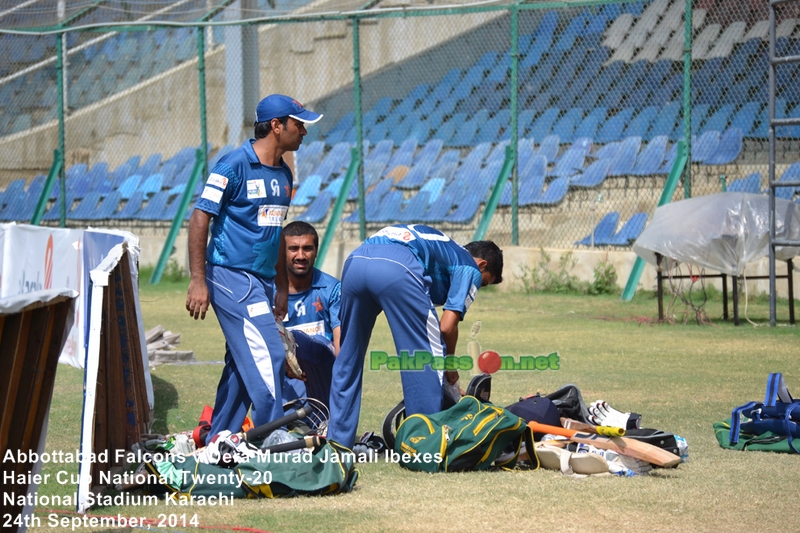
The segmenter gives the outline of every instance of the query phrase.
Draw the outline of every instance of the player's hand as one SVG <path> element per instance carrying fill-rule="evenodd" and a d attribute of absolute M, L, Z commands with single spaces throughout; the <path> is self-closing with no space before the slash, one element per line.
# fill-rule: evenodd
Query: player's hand
<path fill-rule="evenodd" d="M 457 383 L 459 379 L 459 375 L 458 371 L 452 370 L 446 370 L 448 371 L 444 371 L 444 376 L 448 384 L 453 385 Z"/>
<path fill-rule="evenodd" d="M 191 280 L 188 288 L 186 304 L 186 308 L 190 315 L 196 320 L 199 318 L 204 321 L 210 302 L 208 288 L 205 280 Z"/>

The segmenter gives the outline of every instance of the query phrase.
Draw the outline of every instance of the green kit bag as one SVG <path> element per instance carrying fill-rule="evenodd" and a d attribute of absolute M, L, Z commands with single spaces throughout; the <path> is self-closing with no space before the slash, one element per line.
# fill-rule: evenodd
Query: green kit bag
<path fill-rule="evenodd" d="M 492 466 L 512 468 L 518 459 L 523 438 L 532 443 L 532 434 L 524 420 L 503 408 L 489 403 L 483 403 L 474 397 L 465 395 L 455 406 L 441 412 L 429 415 L 415 414 L 407 417 L 398 428 L 395 443 L 395 450 L 399 455 L 398 463 L 411 470 L 430 472 L 453 472 L 488 469 Z"/>

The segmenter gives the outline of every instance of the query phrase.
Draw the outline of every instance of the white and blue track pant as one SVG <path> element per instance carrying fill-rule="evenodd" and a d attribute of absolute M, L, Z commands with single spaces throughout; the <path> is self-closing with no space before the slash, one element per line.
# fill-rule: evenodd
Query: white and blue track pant
<path fill-rule="evenodd" d="M 364 361 L 374 324 L 381 311 L 385 313 L 395 344 L 396 353 L 426 351 L 435 356 L 444 356 L 444 349 L 438 316 L 429 296 L 430 279 L 424 276 L 422 265 L 406 246 L 387 244 L 363 244 L 349 256 L 344 266 L 342 277 L 340 314 L 341 330 L 341 348 L 333 367 L 333 379 L 331 387 L 328 438 L 349 447 L 354 445 L 360 410 Z M 443 397 L 442 374 L 426 365 L 424 369 L 401 371 L 401 379 L 407 416 L 415 413 L 430 414 L 441 410 Z"/>
<path fill-rule="evenodd" d="M 254 426 L 261 425 L 284 415 L 281 391 L 285 368 L 285 353 L 272 310 L 273 294 L 272 280 L 263 279 L 243 271 L 207 264 L 206 276 L 211 304 L 222 329 L 226 342 L 225 365 L 218 385 L 209 438 L 224 430 L 239 432 L 249 409 Z"/>

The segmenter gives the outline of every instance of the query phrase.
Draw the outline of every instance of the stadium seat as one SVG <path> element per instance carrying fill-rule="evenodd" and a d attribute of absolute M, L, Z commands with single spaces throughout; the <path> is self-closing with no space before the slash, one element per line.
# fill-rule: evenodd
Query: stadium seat
<path fill-rule="evenodd" d="M 100 204 L 92 211 L 87 214 L 87 220 L 106 220 L 114 218 L 114 216 L 122 200 L 121 193 L 118 191 L 113 191 L 105 196 Z"/>
<path fill-rule="evenodd" d="M 590 234 L 580 240 L 575 242 L 575 244 L 587 246 L 598 246 L 612 237 L 616 232 L 620 216 L 619 211 L 612 211 L 604 216 L 597 224 Z"/>
<path fill-rule="evenodd" d="M 743 178 L 737 179 L 731 182 L 727 187 L 726 192 L 743 192 L 757 194 L 761 193 L 761 185 L 762 177 L 760 172 L 754 172 Z"/>
<path fill-rule="evenodd" d="M 124 206 L 112 217 L 119 220 L 124 220 L 135 219 L 142 206 L 145 199 L 145 196 L 143 192 L 137 190 L 128 198 Z M 123 193 L 121 198 L 125 199 L 125 195 Z"/>
<path fill-rule="evenodd" d="M 545 206 L 551 206 L 556 205 L 561 202 L 567 193 L 569 180 L 563 177 L 561 178 L 557 178 L 549 183 L 545 191 L 536 199 L 530 202 L 530 205 Z"/>
<path fill-rule="evenodd" d="M 134 218 L 138 220 L 147 221 L 165 220 L 165 215 L 170 198 L 168 191 L 159 191 L 153 195 L 150 196 L 145 205 L 135 214 Z"/>
<path fill-rule="evenodd" d="M 291 201 L 292 205 L 305 206 L 309 204 L 313 198 L 319 194 L 322 179 L 321 176 L 312 174 L 304 179 L 297 188 Z"/>
<path fill-rule="evenodd" d="M 67 214 L 67 218 L 74 220 L 90 220 L 94 212 L 96 212 L 104 194 L 98 191 L 91 191 L 71 210 Z"/>
<path fill-rule="evenodd" d="M 621 140 L 621 135 L 626 125 L 631 118 L 634 112 L 634 108 L 624 108 L 615 115 L 607 119 L 601 127 L 594 140 L 599 143 L 604 144 L 609 142 Z"/>
<path fill-rule="evenodd" d="M 626 137 L 621 143 L 619 148 L 610 161 L 609 176 L 622 176 L 631 174 L 633 168 L 641 145 L 641 137 Z"/>
<path fill-rule="evenodd" d="M 313 224 L 318 223 L 325 219 L 335 197 L 328 189 L 326 189 L 321 191 L 319 195 L 310 203 L 304 212 L 299 215 L 296 219 Z"/>
<path fill-rule="evenodd" d="M 546 175 L 553 177 L 560 177 L 569 178 L 577 174 L 578 172 L 583 166 L 585 158 L 585 154 L 582 150 L 570 149 L 563 153 L 555 164 L 554 168 L 549 171 Z"/>
<path fill-rule="evenodd" d="M 617 233 L 599 243 L 603 245 L 624 246 L 630 246 L 638 237 L 645 227 L 648 216 L 648 214 L 643 212 L 638 212 L 631 216 L 622 226 Z"/>
<path fill-rule="evenodd" d="M 418 222 L 427 210 L 430 203 L 430 195 L 429 191 L 420 190 L 413 196 L 406 200 L 401 209 L 397 214 L 397 221 L 403 223 Z"/>
<path fill-rule="evenodd" d="M 560 139 L 558 135 L 548 135 L 547 137 L 543 138 L 536 153 L 543 156 L 550 162 L 554 161 L 557 157 L 560 146 Z"/>
<path fill-rule="evenodd" d="M 697 139 L 692 141 L 692 155 L 691 153 L 692 162 L 705 163 L 716 151 L 719 144 L 720 135 L 719 131 L 710 130 L 705 132 Z"/>
<path fill-rule="evenodd" d="M 569 182 L 569 186 L 575 188 L 592 188 L 601 185 L 604 180 L 608 175 L 610 166 L 610 160 L 606 159 L 600 159 L 590 164 L 582 173 L 573 177 Z"/>
<path fill-rule="evenodd" d="M 800 181 L 800 162 L 793 163 L 787 168 L 776 182 L 778 184 L 791 181 Z M 798 188 L 793 186 L 779 186 L 775 188 L 775 193 L 776 197 L 792 201 Z M 764 189 L 764 193 L 768 193 L 768 189 Z"/>
<path fill-rule="evenodd" d="M 155 173 L 148 176 L 140 185 L 137 190 L 144 192 L 145 198 L 149 199 L 153 195 L 157 193 L 161 190 L 162 186 L 163 179 L 163 175 L 159 173 Z"/>
<path fill-rule="evenodd" d="M 134 193 L 138 190 L 139 186 L 142 176 L 138 174 L 134 174 L 125 179 L 122 183 L 118 188 L 122 195 L 122 198 L 126 200 L 130 199 Z"/>
<path fill-rule="evenodd" d="M 667 135 L 662 135 L 653 138 L 639 154 L 636 159 L 636 162 L 630 174 L 641 176 L 651 175 L 659 173 L 664 161 L 668 139 Z"/>
<path fill-rule="evenodd" d="M 707 164 L 714 165 L 722 165 L 731 163 L 738 157 L 741 152 L 743 144 L 743 137 L 742 130 L 737 127 L 732 126 L 723 133 L 719 140 L 718 148 L 706 161 Z"/>
<path fill-rule="evenodd" d="M 428 204 L 436 201 L 442 193 L 446 183 L 444 178 L 432 178 L 425 183 L 420 189 L 419 192 L 424 192 L 428 193 Z"/>

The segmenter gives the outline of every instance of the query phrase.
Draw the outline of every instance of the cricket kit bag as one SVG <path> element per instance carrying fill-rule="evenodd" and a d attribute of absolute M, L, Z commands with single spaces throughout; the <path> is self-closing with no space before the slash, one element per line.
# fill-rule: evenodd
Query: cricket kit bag
<path fill-rule="evenodd" d="M 397 430 L 394 448 L 400 464 L 410 470 L 430 472 L 455 472 L 488 469 L 493 466 L 498 467 L 513 468 L 518 458 L 523 438 L 532 443 L 528 449 L 533 449 L 531 432 L 524 420 L 506 409 L 479 400 L 471 396 L 464 396 L 459 402 L 449 409 L 431 415 L 413 414 L 404 419 Z M 503 453 L 509 446 L 512 453 Z"/>
<path fill-rule="evenodd" d="M 791 452 L 800 453 L 793 439 L 800 437 L 800 400 L 793 399 L 787 388 L 782 373 L 772 373 L 768 377 L 764 402 L 751 401 L 732 410 L 728 435 L 729 447 L 736 449 L 741 436 L 746 436 L 745 440 L 749 441 L 755 439 L 756 443 L 748 443 L 747 449 L 755 449 L 752 444 L 763 444 L 767 443 L 785 441 L 785 447 Z"/>

